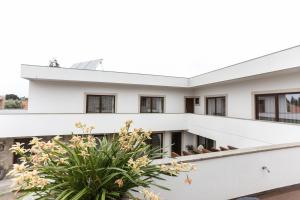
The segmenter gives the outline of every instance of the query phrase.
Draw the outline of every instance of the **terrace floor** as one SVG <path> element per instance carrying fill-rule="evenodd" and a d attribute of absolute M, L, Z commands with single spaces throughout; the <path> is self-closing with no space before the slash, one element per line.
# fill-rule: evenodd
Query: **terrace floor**
<path fill-rule="evenodd" d="M 257 195 L 257 199 L 258 198 L 261 200 L 299 200 L 300 198 L 300 184 L 299 184 L 297 185 L 296 185 L 288 187 L 277 189 L 261 193 L 262 194 Z"/>

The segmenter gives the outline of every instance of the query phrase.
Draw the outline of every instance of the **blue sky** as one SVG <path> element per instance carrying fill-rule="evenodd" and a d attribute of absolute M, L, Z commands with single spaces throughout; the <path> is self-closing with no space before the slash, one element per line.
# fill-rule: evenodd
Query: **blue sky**
<path fill-rule="evenodd" d="M 28 82 L 20 78 L 20 67 L 22 63 L 28 64 L 47 65 L 50 59 L 56 57 L 62 66 L 68 67 L 77 62 L 100 58 L 104 59 L 104 70 L 146 73 L 189 77 L 252 58 L 300 44 L 299 9 L 300 5 L 298 1 L 282 0 L 275 1 L 267 0 L 213 0 L 205 1 L 179 0 L 155 0 L 149 1 L 137 0 L 85 1 L 51 0 L 14 0 L 14 1 L 0 1 L 0 53 L 1 57 L 0 74 L 0 94 L 13 93 L 23 96 L 28 94 Z"/>

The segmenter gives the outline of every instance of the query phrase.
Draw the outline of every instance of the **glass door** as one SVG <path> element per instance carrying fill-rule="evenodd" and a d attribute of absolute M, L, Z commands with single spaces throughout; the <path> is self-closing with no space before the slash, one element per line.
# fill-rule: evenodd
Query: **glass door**
<path fill-rule="evenodd" d="M 181 155 L 181 148 L 182 142 L 181 138 L 182 140 L 181 132 L 172 132 L 172 139 L 171 143 L 172 141 L 171 145 L 172 144 L 171 148 L 172 152 L 177 153 L 175 154 Z"/>

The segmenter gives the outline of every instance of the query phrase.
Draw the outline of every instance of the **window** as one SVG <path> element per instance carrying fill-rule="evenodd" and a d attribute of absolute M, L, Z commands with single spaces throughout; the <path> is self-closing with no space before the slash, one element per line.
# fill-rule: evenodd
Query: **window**
<path fill-rule="evenodd" d="M 151 139 L 146 140 L 146 143 L 150 145 L 152 149 L 161 149 L 161 154 L 163 151 L 163 133 L 152 133 L 151 135 Z M 161 156 L 156 157 L 159 158 L 161 158 Z"/>
<path fill-rule="evenodd" d="M 226 101 L 224 96 L 220 97 L 210 97 L 206 98 L 206 114 L 209 115 L 225 116 L 226 115 L 226 111 L 225 107 L 226 105 Z"/>
<path fill-rule="evenodd" d="M 115 96 L 109 95 L 87 95 L 86 112 L 89 113 L 114 113 L 115 111 Z"/>
<path fill-rule="evenodd" d="M 256 100 L 256 119 L 261 120 L 275 121 L 293 123 L 300 123 L 300 93 L 282 93 L 280 94 L 265 94 L 257 95 L 255 96 Z"/>
<path fill-rule="evenodd" d="M 140 112 L 143 113 L 163 113 L 164 111 L 164 98 L 162 97 L 141 97 L 140 102 Z"/>
<path fill-rule="evenodd" d="M 200 98 L 198 97 L 199 98 L 195 98 L 195 105 L 200 105 Z"/>
<path fill-rule="evenodd" d="M 211 139 L 200 136 L 197 136 L 197 146 L 202 145 L 204 148 L 209 150 L 210 149 L 215 147 L 215 141 Z"/>

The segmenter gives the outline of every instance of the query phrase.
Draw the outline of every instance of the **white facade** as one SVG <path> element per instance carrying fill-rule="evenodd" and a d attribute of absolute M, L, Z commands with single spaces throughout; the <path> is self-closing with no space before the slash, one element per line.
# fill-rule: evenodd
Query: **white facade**
<path fill-rule="evenodd" d="M 172 137 L 175 132 L 181 132 L 181 150 L 187 151 L 187 145 L 197 146 L 197 135 L 213 140 L 216 147 L 231 145 L 240 148 L 244 148 L 295 142 L 300 142 L 300 123 L 269 122 L 257 120 L 257 108 L 256 95 L 261 94 L 300 93 L 300 47 L 295 47 L 204 74 L 189 78 L 102 71 L 94 70 L 83 70 L 67 68 L 55 68 L 27 65 L 21 65 L 21 76 L 29 81 L 29 104 L 28 113 L 0 113 L 0 139 L 25 137 L 40 136 L 68 135 L 74 130 L 73 126 L 75 122 L 80 121 L 96 127 L 94 134 L 109 134 L 117 132 L 123 122 L 129 119 L 134 120 L 134 126 L 163 133 L 163 145 L 170 156 L 172 149 Z M 226 171 L 229 177 L 219 176 L 225 179 L 232 177 L 235 171 L 238 175 L 245 173 L 239 167 L 246 167 L 241 162 L 250 163 L 257 159 L 264 159 L 274 152 L 250 156 L 252 155 L 231 157 L 225 161 L 219 159 L 211 161 L 206 159 L 198 168 L 212 169 L 218 171 L 217 166 L 224 164 L 229 166 Z M 87 113 L 87 95 L 114 95 L 114 111 L 110 113 Z M 141 113 L 141 96 L 163 97 L 163 113 Z M 224 107 L 225 111 L 224 116 L 211 116 L 206 114 L 207 98 L 220 97 L 225 99 Z M 274 107 L 279 100 L 284 108 L 277 109 L 263 108 L 263 114 L 282 117 L 278 112 L 289 112 L 284 98 L 267 96 L 262 98 L 265 103 Z M 265 190 L 296 183 L 300 178 L 296 176 L 294 179 L 283 182 L 273 178 L 268 179 L 261 188 Z M 224 195 L 221 197 L 232 198 L 261 191 L 258 189 L 241 188 L 238 192 L 233 192 L 229 189 L 225 188 L 231 195 Z M 187 113 L 186 98 L 199 98 L 199 104 L 193 104 L 193 113 Z M 216 193 L 205 194 L 212 186 L 208 185 L 200 191 L 204 193 L 205 199 L 223 199 Z M 256 171 L 247 186 L 251 187 L 265 175 Z M 270 162 L 283 167 L 276 171 L 276 175 L 288 167 L 271 158 Z M 297 113 L 287 113 L 297 120 L 300 115 L 300 108 L 293 108 Z M 284 150 L 283 154 L 290 153 L 295 156 L 299 150 L 298 146 L 291 150 Z M 190 195 L 190 199 L 197 199 L 198 188 L 194 188 Z M 176 182 L 170 184 L 173 189 L 178 191 L 180 184 Z M 207 177 L 199 173 L 195 178 L 200 180 L 202 176 Z M 171 194 L 167 199 L 177 199 Z M 232 162 L 239 162 L 238 166 L 233 166 Z M 234 179 L 231 186 L 238 185 Z M 251 166 L 258 168 L 257 164 Z M 222 183 L 222 188 L 226 185 Z"/>
<path fill-rule="evenodd" d="M 212 96 L 226 96 L 226 100 L 227 104 L 226 107 L 228 117 L 240 118 L 245 119 L 255 119 L 255 114 L 254 95 L 257 94 L 275 93 L 290 92 L 300 92 L 300 69 L 298 68 L 291 71 L 286 71 L 278 73 L 265 75 L 265 76 L 252 77 L 251 79 L 241 79 L 231 82 L 227 82 L 216 84 L 211 85 L 195 89 L 194 94 L 196 96 L 200 96 L 201 100 L 201 106 L 197 109 L 196 113 L 201 114 L 205 114 L 205 98 Z"/>
<path fill-rule="evenodd" d="M 150 96 L 165 97 L 165 113 L 184 113 L 184 96 L 192 96 L 192 90 L 180 88 L 168 87 L 149 86 L 116 84 L 95 83 L 79 82 L 74 82 L 38 81 L 30 81 L 29 96 L 31 100 L 29 106 L 29 112 L 34 113 L 86 113 L 86 95 L 114 95 L 116 99 L 116 113 L 139 113 L 139 102 L 140 96 Z"/>
<path fill-rule="evenodd" d="M 97 133 L 108 133 L 117 132 L 122 122 L 128 119 L 133 119 L 137 126 L 163 132 L 169 131 L 187 131 L 182 136 L 183 150 L 186 144 L 197 145 L 195 134 L 215 140 L 217 145 L 233 145 L 237 147 L 247 147 L 285 142 L 300 141 L 300 137 L 294 133 L 298 131 L 299 125 L 293 124 L 256 121 L 255 95 L 260 94 L 291 92 L 300 92 L 300 46 L 288 49 L 214 71 L 190 78 L 128 73 L 93 70 L 83 70 L 68 68 L 54 68 L 29 65 L 21 65 L 21 76 L 29 81 L 29 108 L 27 114 L 19 115 L 1 115 L 2 121 L 7 123 L 0 127 L 1 132 L 6 134 L 1 134 L 0 138 L 39 135 L 54 135 L 60 132 L 70 131 L 72 124 L 76 121 L 81 121 L 94 125 L 98 128 Z M 87 95 L 113 95 L 115 99 L 114 113 L 86 113 Z M 158 97 L 164 97 L 164 112 L 155 114 L 151 113 L 140 113 L 141 96 Z M 221 117 L 211 116 L 205 116 L 207 104 L 206 97 L 225 96 L 225 116 Z M 194 104 L 194 114 L 186 114 L 185 98 L 199 98 L 199 104 Z M 43 125 L 39 128 L 28 127 L 28 121 L 37 121 Z M 281 133 L 277 131 L 276 126 L 287 127 L 288 133 Z M 10 120 L 17 120 L 20 126 L 9 128 Z M 265 96 L 265 101 L 275 105 L 275 100 Z M 44 124 L 55 124 L 50 128 L 45 128 Z M 265 113 L 271 112 L 267 106 Z M 61 124 L 60 118 L 65 119 Z M 270 137 L 269 133 L 274 133 Z"/>
<path fill-rule="evenodd" d="M 274 144 L 289 141 L 300 141 L 299 137 L 293 133 L 299 130 L 299 125 L 293 124 L 256 121 L 255 95 L 260 94 L 300 92 L 300 47 L 294 47 L 214 71 L 190 78 L 128 73 L 93 70 L 83 70 L 68 68 L 54 68 L 29 65 L 21 65 L 21 76 L 29 81 L 29 105 L 28 114 L 12 116 L 6 115 L 1 115 L 2 120 L 10 124 L 10 120 L 19 120 L 19 126 L 10 128 L 3 124 L 0 138 L 39 135 L 53 135 L 60 131 L 68 131 L 71 127 L 71 123 L 75 121 L 82 121 L 99 127 L 98 133 L 107 133 L 116 132 L 124 120 L 133 119 L 139 126 L 157 131 L 187 131 L 182 136 L 182 143 L 196 145 L 194 134 L 216 140 L 216 145 L 234 145 L 238 147 L 249 147 L 257 145 Z M 114 113 L 87 113 L 87 95 L 114 95 Z M 156 97 L 163 97 L 164 113 L 140 113 L 141 96 Z M 207 98 L 223 96 L 225 100 L 225 117 L 206 116 Z M 186 98 L 199 98 L 199 104 L 194 105 L 193 114 L 186 114 Z M 38 121 L 42 124 L 55 124 L 50 128 L 29 128 L 27 124 L 29 120 Z M 274 127 L 278 126 L 292 128 L 288 133 L 279 133 Z M 269 97 L 264 97 L 265 102 L 271 105 L 275 104 L 275 100 Z M 267 114 L 276 111 L 266 107 L 264 111 Z M 61 118 L 68 122 L 63 124 L 56 120 Z M 285 99 L 281 99 L 283 103 L 286 111 Z M 292 116 L 300 116 L 300 111 Z M 221 124 L 228 122 L 226 128 Z M 275 133 L 269 138 L 269 132 Z M 235 125 L 237 123 L 243 124 L 243 126 Z M 249 121 L 239 121 L 240 119 Z M 262 134 L 260 130 L 265 130 Z M 261 112 L 260 116 L 265 115 Z M 69 129 L 65 125 L 70 126 Z"/>

